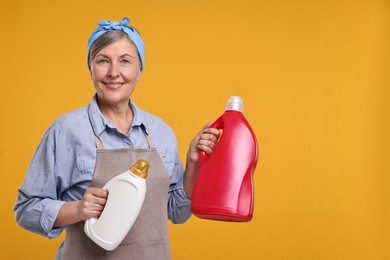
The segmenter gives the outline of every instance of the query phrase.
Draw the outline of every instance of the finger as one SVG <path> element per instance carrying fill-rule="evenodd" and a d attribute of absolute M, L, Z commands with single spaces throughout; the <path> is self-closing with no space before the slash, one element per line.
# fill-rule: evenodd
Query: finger
<path fill-rule="evenodd" d="M 212 150 L 209 146 L 202 144 L 198 144 L 198 148 L 203 151 L 207 154 L 209 155 L 213 152 L 213 148 Z"/>
<path fill-rule="evenodd" d="M 92 217 L 99 217 L 101 214 L 104 208 L 104 206 L 96 204 L 94 204 L 83 201 L 81 204 L 80 212 L 79 215 L 81 218 L 81 219 L 85 220 Z"/>
<path fill-rule="evenodd" d="M 104 207 L 104 205 L 96 204 L 87 204 L 85 208 L 87 211 L 92 212 L 99 212 L 103 211 Z"/>
<path fill-rule="evenodd" d="M 94 204 L 91 208 L 90 210 L 93 212 L 98 212 L 98 213 L 103 211 L 104 207 L 103 205 Z"/>
<path fill-rule="evenodd" d="M 107 194 L 108 192 L 102 189 L 100 190 L 102 191 L 94 190 L 93 190 L 89 188 L 84 195 L 83 200 L 84 207 L 89 208 L 92 206 L 90 205 L 99 205 L 103 206 L 106 204 L 107 198 L 108 197 L 98 197 L 103 195 L 101 194 Z M 97 195 L 99 196 L 94 196 Z"/>
<path fill-rule="evenodd" d="M 216 137 L 216 139 L 218 139 L 221 133 L 222 132 L 218 129 L 214 128 L 206 128 L 205 130 L 204 128 L 203 134 L 208 134 L 212 135 Z"/>
<path fill-rule="evenodd" d="M 98 209 L 98 210 L 105 206 L 106 202 L 106 199 L 102 198 L 95 197 L 87 195 L 83 198 L 82 202 L 83 208 L 89 209 L 90 210 L 94 210 Z"/>
<path fill-rule="evenodd" d="M 199 141 L 198 145 L 203 146 L 207 146 L 205 147 L 212 149 L 210 150 L 214 150 L 214 149 L 216 145 L 216 143 L 212 141 L 203 139 L 199 140 Z"/>
<path fill-rule="evenodd" d="M 103 198 L 94 197 L 91 201 L 94 206 L 97 207 L 104 207 L 105 203 L 106 205 L 107 199 Z"/>
<path fill-rule="evenodd" d="M 87 193 L 88 192 L 95 197 L 103 198 L 107 198 L 108 194 L 108 191 L 104 189 L 101 188 L 91 187 L 87 189 Z"/>
<path fill-rule="evenodd" d="M 217 143 L 218 139 L 218 137 L 212 134 L 202 134 L 200 138 L 200 140 L 207 140 L 212 142 Z"/>
<path fill-rule="evenodd" d="M 91 218 L 96 218 L 100 217 L 103 211 L 103 209 L 101 210 L 93 210 L 83 209 L 82 216 L 83 216 L 82 219 L 85 220 Z"/>

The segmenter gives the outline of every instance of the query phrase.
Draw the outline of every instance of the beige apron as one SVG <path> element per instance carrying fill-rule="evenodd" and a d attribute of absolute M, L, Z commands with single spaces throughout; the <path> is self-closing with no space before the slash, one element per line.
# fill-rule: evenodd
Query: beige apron
<path fill-rule="evenodd" d="M 127 170 L 139 159 L 143 159 L 148 161 L 150 166 L 146 183 L 147 187 L 147 191 L 142 208 L 134 224 L 128 234 L 119 246 L 114 251 L 107 251 L 101 248 L 92 241 L 84 232 L 84 221 L 69 226 L 61 255 L 61 260 L 89 259 L 94 260 L 100 259 L 115 260 L 121 259 L 138 260 L 162 260 L 171 259 L 168 233 L 167 212 L 167 202 L 169 182 L 169 176 L 165 166 L 145 130 L 143 129 L 149 144 L 149 149 L 104 149 L 100 139 L 96 138 L 97 150 L 96 165 L 92 181 L 90 187 L 103 187 L 105 183 L 115 176 Z"/>

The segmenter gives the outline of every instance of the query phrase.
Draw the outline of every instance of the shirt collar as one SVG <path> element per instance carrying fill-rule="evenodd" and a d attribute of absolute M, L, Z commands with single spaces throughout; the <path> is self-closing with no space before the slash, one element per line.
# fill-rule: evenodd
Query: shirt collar
<path fill-rule="evenodd" d="M 129 102 L 130 107 L 132 108 L 133 114 L 134 115 L 132 123 L 132 127 L 137 126 L 142 126 L 140 125 L 145 124 L 145 118 L 144 111 L 140 109 L 139 108 L 131 99 Z"/>
<path fill-rule="evenodd" d="M 100 110 L 97 103 L 97 94 L 95 94 L 92 99 L 92 101 L 90 105 L 88 110 L 88 114 L 90 119 L 93 130 L 96 136 L 100 136 L 107 128 L 116 129 L 117 129 L 115 125 L 111 123 L 108 119 L 106 119 L 100 111 Z M 145 117 L 144 112 L 140 109 L 138 107 L 132 100 L 129 100 L 129 105 L 132 109 L 134 116 L 131 127 L 137 126 L 141 126 L 145 121 Z"/>

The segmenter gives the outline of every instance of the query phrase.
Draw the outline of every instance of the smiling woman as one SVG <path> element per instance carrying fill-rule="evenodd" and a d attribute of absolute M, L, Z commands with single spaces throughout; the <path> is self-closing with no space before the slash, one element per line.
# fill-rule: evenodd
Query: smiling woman
<path fill-rule="evenodd" d="M 125 17 L 121 23 L 104 21 L 98 23 L 99 27 L 92 33 L 88 43 L 88 65 L 96 93 L 89 105 L 70 112 L 58 118 L 46 132 L 39 145 L 28 170 L 25 181 L 19 189 L 18 198 L 15 208 L 17 221 L 24 228 L 50 238 L 58 237 L 66 227 L 66 239 L 57 252 L 57 259 L 100 259 L 107 256 L 111 259 L 170 259 L 170 251 L 167 218 L 174 223 L 182 223 L 188 220 L 191 215 L 189 204 L 199 161 L 198 149 L 211 153 L 219 137 L 219 130 L 205 126 L 193 139 L 188 150 L 187 163 L 185 171 L 179 157 L 176 139 L 172 129 L 160 118 L 138 108 L 130 97 L 135 89 L 144 67 L 144 48 L 142 39 L 134 28 L 127 26 L 129 19 Z M 112 178 L 125 171 L 139 159 L 144 159 L 150 163 L 149 176 L 147 180 L 147 191 L 143 206 L 138 218 L 131 230 L 116 250 L 108 252 L 93 243 L 83 231 L 84 220 L 100 217 L 109 195 L 102 187 Z M 152 228 L 153 232 L 147 232 Z"/>

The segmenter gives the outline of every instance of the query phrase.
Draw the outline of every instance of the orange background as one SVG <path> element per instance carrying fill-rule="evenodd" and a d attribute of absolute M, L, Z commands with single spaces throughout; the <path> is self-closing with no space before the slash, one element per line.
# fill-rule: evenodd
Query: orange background
<path fill-rule="evenodd" d="M 94 92 L 86 64 L 86 45 L 89 35 L 96 27 L 97 21 L 104 19 L 119 21 L 124 16 L 129 16 L 132 25 L 139 29 L 146 44 L 145 71 L 132 98 L 140 107 L 161 117 L 174 129 L 179 143 L 180 157 L 184 159 L 190 141 L 206 122 L 216 119 L 223 111 L 229 95 L 240 95 L 244 101 L 244 114 L 256 133 L 260 147 L 259 161 L 255 174 L 255 209 L 253 221 L 246 223 L 227 223 L 203 220 L 193 217 L 184 225 L 169 225 L 173 259 L 256 259 L 271 260 L 372 259 L 379 260 L 390 259 L 389 218 L 390 195 L 389 82 L 389 28 L 390 10 L 389 1 L 372 0 L 350 1 L 257 0 L 223 1 L 190 0 L 142 1 L 102 1 L 98 0 L 68 1 L 28 1 L 0 0 L 1 41 L 0 150 L 0 169 L 2 180 L 0 195 L 0 259 L 53 259 L 57 248 L 64 236 L 51 240 L 29 232 L 16 225 L 13 210 L 18 186 L 22 184 L 30 160 L 45 130 L 59 115 L 89 103 Z"/>

